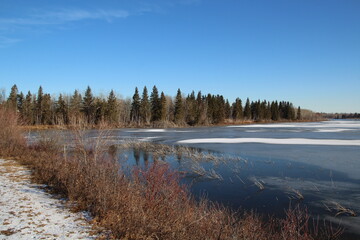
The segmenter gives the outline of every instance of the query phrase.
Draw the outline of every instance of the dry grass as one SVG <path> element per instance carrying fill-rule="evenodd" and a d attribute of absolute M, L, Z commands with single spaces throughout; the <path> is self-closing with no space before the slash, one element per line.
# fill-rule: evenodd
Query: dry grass
<path fill-rule="evenodd" d="M 188 191 L 187 187 L 180 184 L 180 174 L 170 169 L 168 164 L 162 163 L 156 163 L 145 169 L 134 168 L 130 176 L 124 173 L 115 155 L 109 154 L 112 150 L 103 141 L 101 136 L 89 142 L 81 128 L 75 131 L 76 143 L 71 150 L 65 146 L 57 143 L 52 139 L 46 139 L 31 146 L 26 146 L 16 125 L 16 116 L 8 120 L 5 113 L 0 113 L 0 135 L 3 139 L 0 146 L 2 156 L 17 156 L 22 163 L 27 165 L 33 169 L 35 180 L 48 185 L 55 191 L 66 195 L 71 201 L 76 202 L 76 210 L 88 210 L 94 217 L 94 222 L 111 231 L 112 236 L 117 239 L 252 239 L 256 240 L 295 239 L 303 240 L 314 239 L 335 239 L 339 237 L 340 231 L 326 229 L 325 234 L 317 228 L 310 228 L 308 215 L 303 209 L 288 210 L 286 219 L 281 220 L 273 219 L 265 221 L 258 215 L 252 212 L 240 214 L 205 200 L 195 201 Z"/>

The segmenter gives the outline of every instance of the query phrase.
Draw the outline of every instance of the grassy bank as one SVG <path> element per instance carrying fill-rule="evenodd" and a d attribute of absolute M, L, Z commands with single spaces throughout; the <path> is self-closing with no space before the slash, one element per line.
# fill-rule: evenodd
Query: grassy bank
<path fill-rule="evenodd" d="M 338 239 L 341 234 L 341 230 L 317 223 L 313 224 L 307 212 L 297 207 L 287 210 L 285 219 L 268 218 L 265 222 L 262 217 L 253 212 L 234 212 L 203 199 L 199 202 L 194 200 L 186 186 L 180 184 L 180 174 L 170 169 L 167 164 L 154 164 L 146 170 L 133 168 L 130 175 L 125 175 L 116 156 L 111 154 L 111 150 L 103 142 L 102 136 L 90 142 L 82 136 L 82 130 L 73 130 L 77 140 L 75 146 L 69 149 L 53 139 L 43 140 L 31 146 L 27 145 L 17 124 L 16 114 L 0 107 L 0 156 L 15 159 L 31 168 L 36 181 L 47 184 L 55 191 L 63 194 L 76 203 L 77 210 L 87 210 L 94 216 L 94 223 L 98 224 L 111 231 L 113 238 L 120 239 L 262 239 L 297 239 L 301 240 L 320 239 Z"/>

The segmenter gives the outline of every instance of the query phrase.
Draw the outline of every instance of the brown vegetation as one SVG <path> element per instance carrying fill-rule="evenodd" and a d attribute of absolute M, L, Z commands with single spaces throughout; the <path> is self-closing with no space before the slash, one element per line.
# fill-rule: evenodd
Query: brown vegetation
<path fill-rule="evenodd" d="M 116 157 L 110 154 L 101 137 L 90 142 L 82 136 L 81 131 L 77 131 L 76 146 L 69 149 L 65 146 L 61 146 L 52 139 L 46 139 L 27 147 L 16 125 L 16 115 L 0 108 L 0 156 L 18 157 L 20 161 L 33 169 L 35 179 L 50 186 L 56 191 L 64 194 L 72 201 L 76 202 L 77 210 L 88 210 L 94 217 L 94 222 L 110 230 L 114 238 L 119 239 L 290 239 L 308 240 L 313 239 L 336 239 L 340 237 L 341 230 L 328 228 L 323 231 L 318 228 L 319 224 L 310 224 L 307 212 L 298 208 L 287 211 L 287 217 L 282 220 L 272 219 L 265 221 L 258 215 L 252 212 L 239 214 L 205 200 L 198 202 L 191 197 L 186 187 L 179 183 L 180 175 L 169 168 L 168 164 L 154 164 L 146 170 L 134 168 L 129 176 L 122 171 Z"/>

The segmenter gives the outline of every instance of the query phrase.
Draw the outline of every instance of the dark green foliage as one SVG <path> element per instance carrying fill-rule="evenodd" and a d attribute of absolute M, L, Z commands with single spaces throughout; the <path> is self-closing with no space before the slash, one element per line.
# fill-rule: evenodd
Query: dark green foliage
<path fill-rule="evenodd" d="M 136 86 L 135 91 L 135 92 L 132 99 L 132 103 L 131 107 L 130 118 L 132 122 L 139 123 L 140 121 L 140 109 L 141 105 L 140 98 L 138 91 L 138 88 Z"/>
<path fill-rule="evenodd" d="M 34 122 L 33 111 L 34 107 L 32 101 L 32 95 L 30 91 L 28 91 L 28 92 L 23 103 L 22 116 L 23 121 L 27 124 L 33 124 Z"/>
<path fill-rule="evenodd" d="M 68 108 L 66 103 L 64 99 L 63 98 L 62 94 L 60 94 L 57 101 L 56 108 L 56 124 L 60 124 L 60 125 L 64 124 L 66 125 L 69 123 L 68 118 Z"/>
<path fill-rule="evenodd" d="M 233 103 L 232 110 L 232 118 L 236 121 L 238 120 L 242 120 L 243 118 L 243 111 L 242 102 L 240 98 L 236 98 L 235 102 Z"/>
<path fill-rule="evenodd" d="M 94 98 L 90 87 L 88 86 L 85 92 L 82 103 L 82 110 L 85 116 L 86 120 L 88 124 L 94 123 L 94 119 L 93 118 L 95 110 L 94 102 Z"/>
<path fill-rule="evenodd" d="M 180 124 L 182 124 L 184 120 L 184 110 L 183 101 L 180 89 L 178 89 L 177 94 L 175 100 L 175 106 L 174 119 L 175 123 Z"/>
<path fill-rule="evenodd" d="M 161 105 L 159 96 L 158 91 L 156 86 L 154 86 L 150 97 L 151 109 L 151 120 L 152 122 L 159 121 L 161 118 Z"/>
<path fill-rule="evenodd" d="M 160 102 L 161 106 L 160 111 L 161 121 L 166 121 L 167 115 L 167 103 L 165 95 L 162 91 L 161 93 Z"/>
<path fill-rule="evenodd" d="M 18 95 L 18 89 L 16 85 L 17 84 L 13 85 L 11 89 L 10 94 L 7 100 L 7 103 L 10 108 L 14 110 L 17 110 L 17 107 L 18 103 L 17 105 L 18 101 L 17 103 Z"/>
<path fill-rule="evenodd" d="M 108 123 L 109 122 L 110 124 L 114 124 L 117 122 L 118 114 L 117 99 L 113 90 L 111 90 L 108 97 L 107 102 L 105 114 L 105 117 Z"/>
<path fill-rule="evenodd" d="M 186 120 L 187 124 L 191 125 L 195 125 L 196 124 L 197 108 L 197 102 L 195 98 L 195 94 L 193 90 L 191 94 L 187 96 L 186 101 L 185 112 L 186 110 Z"/>
<path fill-rule="evenodd" d="M 243 114 L 245 119 L 249 120 L 250 118 L 251 120 L 251 109 L 250 102 L 249 98 L 247 98 L 246 103 L 244 109 L 244 114 Z"/>
<path fill-rule="evenodd" d="M 38 92 L 37 96 L 35 109 L 36 117 L 36 124 L 43 124 L 43 115 L 42 117 L 43 111 L 43 105 L 42 107 L 43 101 L 43 91 L 41 85 L 38 90 Z"/>
<path fill-rule="evenodd" d="M 232 104 L 221 95 L 202 95 L 200 91 L 195 95 L 194 90 L 184 99 L 179 88 L 174 103 L 172 97 L 167 97 L 163 91 L 159 97 L 158 87 L 154 86 L 149 100 L 147 89 L 145 85 L 141 99 L 137 86 L 132 99 L 117 99 L 113 90 L 111 90 L 107 98 L 99 97 L 94 97 L 90 88 L 88 85 L 83 98 L 76 89 L 72 96 L 68 96 L 60 94 L 56 101 L 50 98 L 50 94 L 44 94 L 41 85 L 36 96 L 28 92 L 25 98 L 22 92 L 18 93 L 17 86 L 14 85 L 6 102 L 6 106 L 16 109 L 24 123 L 29 124 L 54 124 L 63 125 L 84 123 L 91 124 L 98 124 L 105 122 L 115 126 L 125 126 L 130 123 L 135 123 L 139 126 L 160 121 L 165 122 L 173 122 L 179 125 L 187 124 L 191 125 L 219 124 L 223 123 L 228 119 L 233 119 L 234 121 L 245 120 L 259 121 L 300 120 L 302 119 L 300 107 L 296 110 L 290 102 L 283 101 L 279 102 L 275 101 L 271 102 L 258 100 L 250 102 L 248 97 L 245 105 L 243 109 L 241 98 L 237 98 Z"/>
<path fill-rule="evenodd" d="M 17 109 L 21 114 L 23 110 L 24 96 L 22 92 L 20 92 L 17 96 Z"/>
<path fill-rule="evenodd" d="M 53 123 L 52 114 L 54 112 L 51 107 L 52 107 L 52 102 L 50 94 L 44 94 L 43 96 L 41 105 L 42 105 L 41 123 L 43 124 L 50 125 Z"/>
<path fill-rule="evenodd" d="M 82 102 L 82 98 L 81 94 L 79 94 L 78 90 L 75 90 L 74 93 L 70 99 L 69 114 L 69 122 L 73 124 L 79 124 L 82 119 L 81 106 Z"/>
<path fill-rule="evenodd" d="M 94 123 L 97 124 L 103 123 L 105 120 L 106 111 L 107 101 L 105 99 L 99 98 L 95 98 L 94 103 L 94 110 L 95 108 L 94 115 Z"/>
<path fill-rule="evenodd" d="M 225 111 L 224 109 L 225 113 L 225 117 L 226 119 L 230 119 L 231 117 L 231 108 L 230 104 L 228 100 L 226 100 L 225 107 Z"/>
<path fill-rule="evenodd" d="M 146 86 L 145 86 L 143 90 L 140 106 L 140 117 L 142 122 L 146 124 L 148 124 L 150 120 L 151 112 L 151 106 L 149 101 L 148 92 Z"/>
<path fill-rule="evenodd" d="M 301 114 L 301 110 L 300 105 L 297 110 L 297 120 L 301 120 L 302 118 Z"/>

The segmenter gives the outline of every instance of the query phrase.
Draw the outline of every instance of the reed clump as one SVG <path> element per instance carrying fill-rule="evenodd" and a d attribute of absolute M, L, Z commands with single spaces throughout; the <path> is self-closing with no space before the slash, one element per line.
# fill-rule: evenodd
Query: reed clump
<path fill-rule="evenodd" d="M 0 131 L 1 136 L 12 142 L 8 145 L 2 141 L 0 146 L 2 157 L 11 152 L 10 156 L 17 156 L 21 162 L 32 168 L 35 180 L 48 185 L 55 191 L 63 194 L 68 197 L 70 201 L 75 202 L 76 210 L 83 210 L 88 211 L 92 214 L 94 223 L 98 224 L 111 231 L 112 238 L 119 239 L 258 239 L 270 240 L 275 239 L 297 239 L 301 240 L 324 239 L 339 239 L 340 231 L 334 230 L 323 232 L 310 227 L 307 214 L 303 210 L 289 211 L 285 220 L 273 219 L 265 221 L 257 214 L 252 212 L 240 214 L 206 200 L 197 201 L 190 195 L 186 186 L 180 184 L 180 174 L 170 169 L 167 163 L 155 163 L 146 169 L 134 168 L 130 175 L 124 173 L 116 156 L 109 153 L 109 146 L 104 143 L 101 137 L 88 141 L 83 135 L 81 130 L 76 131 L 76 137 L 75 144 L 68 148 L 62 143 L 58 143 L 51 139 L 45 139 L 29 146 L 25 144 L 21 137 L 21 133 L 16 131 L 16 126 L 10 125 L 14 128 L 10 134 L 2 127 Z M 0 117 L 0 124 L 13 124 Z M 299 213 L 303 214 L 303 218 L 298 218 Z"/>

